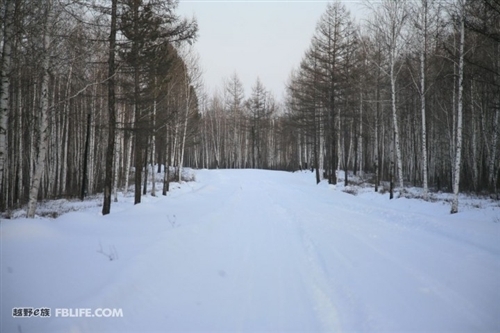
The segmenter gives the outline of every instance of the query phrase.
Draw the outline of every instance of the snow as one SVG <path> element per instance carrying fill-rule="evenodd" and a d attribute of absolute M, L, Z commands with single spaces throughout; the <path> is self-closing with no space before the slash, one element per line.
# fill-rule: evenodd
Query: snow
<path fill-rule="evenodd" d="M 111 215 L 102 216 L 98 205 L 87 204 L 83 210 L 66 213 L 54 219 L 45 218 L 5 220 L 1 221 L 1 332 L 287 332 L 396 332 L 409 331 L 500 332 L 500 209 L 498 202 L 482 200 L 480 206 L 467 203 L 459 214 L 450 215 L 448 203 L 403 198 L 388 200 L 388 196 L 361 189 L 354 195 L 344 192 L 341 185 L 315 184 L 313 173 L 252 170 L 198 170 L 195 181 L 175 185 L 167 197 L 144 197 L 140 205 L 132 205 L 133 198 L 121 196 L 119 203 L 113 203 Z M 111 308 L 123 310 L 123 317 L 113 318 L 83 317 L 55 317 L 56 308 L 85 309 Z M 18 307 L 51 308 L 51 317 L 13 318 L 12 309 Z"/>

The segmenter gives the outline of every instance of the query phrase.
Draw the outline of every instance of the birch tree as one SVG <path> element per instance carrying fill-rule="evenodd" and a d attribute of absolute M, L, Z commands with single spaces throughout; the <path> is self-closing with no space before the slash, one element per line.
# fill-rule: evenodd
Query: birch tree
<path fill-rule="evenodd" d="M 484 0 L 471 3 L 472 10 L 467 14 L 465 23 L 467 28 L 485 38 L 485 45 L 489 45 L 490 50 L 486 52 L 488 56 L 486 60 L 478 63 L 472 59 L 471 63 L 481 69 L 493 74 L 493 77 L 489 83 L 492 87 L 493 96 L 492 107 L 494 111 L 491 121 L 490 147 L 488 157 L 488 189 L 492 192 L 498 194 L 497 189 L 499 164 L 498 159 L 500 115 L 500 2 L 496 0 Z"/>
<path fill-rule="evenodd" d="M 182 172 L 183 165 L 187 132 L 188 132 L 188 123 L 190 116 L 196 106 L 196 93 L 202 86 L 202 72 L 199 63 L 199 57 L 192 48 L 186 48 L 181 56 L 184 61 L 186 68 L 184 71 L 184 115 L 182 133 L 182 139 L 180 151 L 179 170 L 179 176 L 178 181 L 181 182 Z"/>
<path fill-rule="evenodd" d="M 451 214 L 458 213 L 458 199 L 460 179 L 461 156 L 462 148 L 462 139 L 463 97 L 464 75 L 464 58 L 465 36 L 465 0 L 459 0 L 457 16 L 456 18 L 459 37 L 458 52 L 458 85 L 457 100 L 456 133 L 455 158 L 453 162 L 453 197 L 451 207 Z"/>
<path fill-rule="evenodd" d="M 377 32 L 388 59 L 387 67 L 382 69 L 390 79 L 391 95 L 391 105 L 394 139 L 394 145 L 396 153 L 396 157 L 398 182 L 400 189 L 404 189 L 403 177 L 402 156 L 401 149 L 399 128 L 397 106 L 397 80 L 402 66 L 397 64 L 400 56 L 404 51 L 407 44 L 403 35 L 408 16 L 406 4 L 404 1 L 383 0 L 377 7 L 371 6 L 373 14 L 373 19 L 369 23 L 371 29 Z"/>
<path fill-rule="evenodd" d="M 37 132 L 38 144 L 37 155 L 35 161 L 34 172 L 31 183 L 27 213 L 27 218 L 34 218 L 37 203 L 41 180 L 45 167 L 45 162 L 48 146 L 48 128 L 49 106 L 49 83 L 50 55 L 52 38 L 50 29 L 53 23 L 54 14 L 53 1 L 47 0 L 43 7 L 44 23 L 42 28 L 43 34 L 41 53 L 41 63 L 42 75 L 40 91 L 40 104 L 38 114 L 39 119 Z"/>
<path fill-rule="evenodd" d="M 2 47 L 3 45 L 0 67 L 0 197 L 5 190 L 4 187 L 4 181 L 5 177 L 4 172 L 6 164 L 7 150 L 7 141 L 8 121 L 10 106 L 10 96 L 9 92 L 10 88 L 11 64 L 14 28 L 14 18 L 15 0 L 8 0 L 5 7 L 3 27 L 0 26 L 0 30 L 2 30 L 3 34 Z M 3 200 L 0 200 L 0 208 L 3 204 Z M 1 9 L 3 9 L 3 2 L 2 5 Z"/>
<path fill-rule="evenodd" d="M 428 163 L 426 121 L 426 97 L 428 89 L 426 85 L 427 75 L 427 55 L 430 45 L 430 38 L 432 35 L 436 36 L 440 29 L 441 21 L 439 4 L 434 0 L 420 0 L 419 2 L 415 2 L 411 11 L 412 22 L 416 30 L 417 50 L 419 58 L 419 69 L 420 79 L 418 83 L 414 80 L 416 86 L 420 97 L 421 129 L 421 145 L 423 181 L 423 194 L 424 200 L 428 200 Z"/>

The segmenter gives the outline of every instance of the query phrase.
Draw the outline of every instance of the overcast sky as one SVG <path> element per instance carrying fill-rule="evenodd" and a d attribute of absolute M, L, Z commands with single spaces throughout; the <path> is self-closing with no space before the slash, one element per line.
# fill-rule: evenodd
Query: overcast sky
<path fill-rule="evenodd" d="M 196 17 L 199 27 L 199 37 L 195 47 L 200 56 L 206 90 L 210 93 L 217 88 L 222 89 L 222 80 L 229 77 L 236 72 L 244 85 L 246 97 L 250 96 L 251 90 L 258 76 L 266 88 L 272 91 L 278 100 L 282 99 L 286 82 L 292 69 L 297 67 L 312 38 L 317 21 L 325 10 L 328 2 L 308 0 L 298 1 L 280 1 L 180 0 L 178 14 L 188 17 Z M 361 0 L 343 1 L 354 16 L 360 17 Z"/>

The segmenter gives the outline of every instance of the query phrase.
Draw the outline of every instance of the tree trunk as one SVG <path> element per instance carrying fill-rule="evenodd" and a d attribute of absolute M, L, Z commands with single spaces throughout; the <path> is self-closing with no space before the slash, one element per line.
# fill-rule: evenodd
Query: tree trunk
<path fill-rule="evenodd" d="M 390 146 L 390 162 L 389 171 L 390 187 L 389 191 L 390 199 L 393 199 L 394 195 L 394 172 L 395 168 L 394 157 L 394 142 L 395 132 L 393 132 L 392 138 Z"/>
<path fill-rule="evenodd" d="M 68 133 L 69 123 L 69 111 L 70 103 L 69 98 L 71 91 L 71 84 L 73 69 L 73 65 L 71 65 L 70 70 L 68 74 L 66 90 L 65 95 L 65 100 L 63 109 L 62 120 L 62 126 L 63 138 L 61 156 L 62 169 L 61 170 L 61 182 L 60 191 L 61 195 L 65 195 L 66 193 L 67 176 L 68 164 L 68 155 L 69 137 Z"/>
<path fill-rule="evenodd" d="M 89 182 L 88 179 L 89 151 L 91 131 L 91 114 L 90 111 L 87 115 L 87 129 L 86 133 L 85 146 L 83 162 L 82 169 L 83 170 L 81 187 L 80 198 L 83 201 L 88 191 Z"/>
<path fill-rule="evenodd" d="M 117 0 L 112 0 L 111 22 L 109 42 L 108 71 L 108 134 L 106 158 L 104 190 L 104 199 L 102 211 L 103 216 L 104 215 L 110 214 L 113 174 L 113 169 L 115 142 L 116 111 L 115 102 L 115 87 L 114 83 L 115 79 L 115 55 L 116 33 Z"/>
<path fill-rule="evenodd" d="M 180 150 L 179 171 L 178 179 L 179 183 L 182 181 L 182 171 L 184 160 L 185 141 L 186 141 L 187 128 L 189 115 L 190 101 L 191 96 L 190 95 L 190 85 L 187 85 L 186 90 L 186 99 L 185 112 L 185 116 L 183 124 L 183 129 L 181 145 Z"/>
<path fill-rule="evenodd" d="M 151 147 L 151 177 L 152 185 L 151 194 L 152 196 L 156 196 L 156 181 L 155 168 L 156 146 L 156 110 L 157 106 L 156 95 L 154 98 L 153 105 L 152 124 L 153 132 L 152 130 Z M 156 94 L 156 76 L 155 78 L 155 96 Z M 162 165 L 161 164 L 158 160 L 158 165 Z"/>
<path fill-rule="evenodd" d="M 144 161 L 143 159 L 144 167 L 144 175 L 143 186 L 143 190 L 142 194 L 145 195 L 147 194 L 147 182 L 149 169 L 148 164 L 149 160 L 148 151 L 148 144 L 147 142 L 145 146 L 144 157 Z M 153 173 L 154 175 L 154 170 Z"/>
<path fill-rule="evenodd" d="M 119 134 L 118 136 L 118 140 L 115 141 L 115 154 L 114 161 L 113 182 L 113 187 L 112 191 L 113 191 L 114 202 L 118 202 L 118 183 L 120 176 L 120 158 L 123 152 L 121 136 Z"/>
<path fill-rule="evenodd" d="M 375 148 L 374 155 L 375 171 L 375 192 L 378 192 L 378 188 L 380 183 L 380 178 L 379 147 L 379 132 L 380 110 L 380 68 L 379 66 L 377 72 L 376 95 L 375 125 L 374 132 L 375 130 L 374 137 L 374 141 Z"/>
<path fill-rule="evenodd" d="M 497 95 L 497 101 L 495 109 L 495 113 L 493 125 L 492 139 L 491 140 L 492 144 L 491 151 L 491 155 L 489 163 L 489 183 L 491 187 L 490 190 L 495 194 L 497 190 L 497 176 L 498 172 L 496 170 L 495 163 L 499 161 L 496 160 L 496 153 L 498 145 L 498 132 L 500 109 L 500 99 L 499 92 Z"/>
<path fill-rule="evenodd" d="M 461 159 L 462 137 L 462 119 L 463 97 L 463 88 L 464 66 L 464 55 L 465 33 L 465 29 L 464 4 L 462 4 L 460 22 L 460 32 L 459 55 L 458 84 L 457 107 L 456 143 L 456 150 L 453 171 L 454 169 L 453 190 L 453 198 L 451 208 L 451 214 L 458 213 L 458 197 L 459 191 L 460 171 Z"/>
<path fill-rule="evenodd" d="M 403 190 L 404 184 L 403 185 L 402 162 L 402 157 L 400 143 L 400 139 L 398 123 L 397 115 L 396 96 L 396 75 L 394 71 L 395 61 L 395 56 L 391 53 L 391 66 L 390 70 L 391 92 L 392 118 L 393 122 L 394 132 L 394 146 L 396 153 L 397 173 L 398 177 L 398 181 L 400 189 Z"/>
<path fill-rule="evenodd" d="M 12 0 L 7 2 L 4 15 L 4 34 L 2 55 L 1 59 L 2 61 L 0 71 L 0 152 L 0 195 L 6 186 L 3 181 L 5 177 L 4 172 L 6 164 L 7 152 L 7 140 L 8 120 L 10 104 L 10 77 L 12 53 L 14 22 L 13 16 L 15 9 L 15 1 Z M 0 210 L 5 203 L 0 199 Z"/>
<path fill-rule="evenodd" d="M 130 169 L 132 161 L 132 148 L 134 140 L 134 136 L 132 132 L 128 140 L 128 144 L 126 153 L 125 168 L 124 174 L 125 178 L 125 182 L 123 191 L 123 195 L 126 196 L 129 187 L 129 183 Z"/>
<path fill-rule="evenodd" d="M 135 174 L 134 183 L 134 204 L 139 204 L 141 201 L 141 191 L 142 169 L 144 161 L 142 152 L 143 146 L 142 134 L 143 129 L 140 123 L 142 123 L 139 101 L 140 91 L 140 83 L 139 44 L 138 40 L 139 38 L 139 1 L 133 1 L 133 15 L 134 35 L 134 39 L 132 42 L 132 53 L 134 65 L 134 126 L 135 134 L 134 138 L 135 142 L 134 157 Z"/>
<path fill-rule="evenodd" d="M 497 173 L 495 169 L 496 159 L 496 154 L 498 142 L 498 125 L 500 110 L 500 47 L 500 42 L 498 42 L 496 49 L 496 75 L 495 75 L 497 91 L 495 98 L 495 112 L 492 131 L 491 144 L 491 155 L 489 159 L 488 174 L 488 182 L 490 186 L 490 191 L 495 193 L 497 189 L 496 187 L 497 179 Z"/>
<path fill-rule="evenodd" d="M 478 145 L 477 140 L 477 133 L 479 129 L 477 127 L 477 117 L 475 114 L 475 103 L 476 103 L 475 99 L 474 86 L 473 82 L 471 82 L 471 104 L 470 102 L 471 110 L 471 121 L 472 131 L 471 146 L 472 154 L 471 158 L 472 170 L 472 186 L 475 192 L 479 190 L 479 175 L 478 164 L 477 149 Z"/>
<path fill-rule="evenodd" d="M 35 164 L 35 170 L 32 178 L 27 213 L 27 218 L 34 218 L 37 202 L 41 179 L 45 168 L 45 162 L 48 146 L 48 125 L 49 103 L 49 84 L 50 52 L 51 36 L 49 29 L 52 23 L 52 2 L 46 2 L 46 17 L 44 27 L 43 45 L 42 54 L 42 69 L 41 90 L 39 114 L 40 117 L 38 131 L 38 149 Z"/>
<path fill-rule="evenodd" d="M 166 196 L 169 189 L 170 166 L 172 151 L 172 145 L 171 141 L 172 141 L 169 137 L 168 133 L 167 132 L 166 139 L 166 147 L 167 151 L 165 153 L 165 166 L 164 175 L 163 188 L 162 195 Z"/>
<path fill-rule="evenodd" d="M 17 126 L 17 130 L 19 137 L 17 150 L 18 152 L 17 181 L 18 179 L 17 185 L 17 191 L 18 191 L 16 204 L 19 206 L 24 200 L 24 183 L 23 179 L 24 163 L 24 148 L 23 130 L 22 93 L 21 85 L 18 83 L 18 111 L 17 115 L 18 119 Z"/>
<path fill-rule="evenodd" d="M 428 201 L 428 192 L 427 157 L 427 150 L 426 143 L 427 139 L 426 128 L 426 108 L 425 75 L 425 41 L 424 43 L 423 50 L 421 50 L 420 55 L 421 84 L 420 91 L 421 112 L 422 124 L 422 158 L 423 180 L 423 196 L 424 200 Z"/>
<path fill-rule="evenodd" d="M 317 119 L 317 110 L 318 109 L 314 108 L 314 133 L 313 131 L 314 139 L 314 143 L 313 141 L 314 147 L 313 146 L 314 152 L 314 166 L 316 170 L 316 183 L 319 184 L 321 180 L 319 161 L 319 153 L 320 155 L 319 148 L 319 142 L 319 138 L 321 134 L 319 130 L 319 126 L 318 125 L 319 121 Z"/>
<path fill-rule="evenodd" d="M 360 94 L 360 98 L 359 119 L 359 130 L 357 146 L 358 146 L 358 155 L 357 155 L 359 175 L 360 178 L 363 178 L 363 172 L 364 168 L 363 165 L 363 93 L 361 90 Z"/>

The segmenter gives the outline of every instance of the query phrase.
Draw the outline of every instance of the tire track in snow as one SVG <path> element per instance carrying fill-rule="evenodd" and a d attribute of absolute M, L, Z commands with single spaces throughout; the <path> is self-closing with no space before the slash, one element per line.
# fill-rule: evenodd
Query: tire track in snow
<path fill-rule="evenodd" d="M 460 321 L 467 324 L 471 330 L 481 328 L 484 322 L 492 322 L 492 317 L 479 308 L 471 300 L 470 292 L 465 294 L 459 283 L 450 284 L 441 275 L 436 275 L 442 268 L 423 263 L 422 259 L 437 263 L 449 255 L 432 253 L 432 244 L 444 241 L 450 245 L 450 259 L 457 260 L 457 254 L 470 247 L 455 240 L 425 228 L 421 230 L 412 224 L 418 214 L 413 213 L 409 216 L 397 210 L 378 209 L 379 213 L 390 214 L 392 219 L 383 218 L 366 213 L 363 205 L 345 200 L 339 202 L 348 202 L 347 206 L 336 204 L 335 199 L 343 194 L 318 190 L 316 200 L 305 200 L 307 204 L 300 203 L 296 199 L 300 191 L 291 195 L 277 189 L 275 197 L 284 198 L 280 202 L 295 211 L 302 221 L 301 225 L 311 252 L 316 254 L 318 266 L 323 268 L 330 285 L 334 301 L 342 309 L 341 324 L 344 329 L 366 330 L 370 331 L 384 329 L 402 330 L 410 328 L 398 326 L 402 323 L 413 323 L 411 327 L 419 327 L 423 330 L 442 328 L 442 329 L 459 328 L 461 324 L 450 325 L 449 319 L 460 317 Z M 421 304 L 429 303 L 429 299 L 435 299 L 443 304 L 444 310 L 439 311 L 441 318 L 431 310 L 435 307 L 420 308 Z M 401 294 L 407 294 L 410 300 L 399 305 Z M 386 317 L 391 311 L 406 318 Z M 450 262 L 445 262 L 447 269 L 443 272 L 449 272 Z M 383 275 L 373 275 L 369 278 L 371 272 L 383 273 Z M 399 223 L 401 219 L 408 219 L 412 222 Z M 328 265 L 323 259 L 328 255 Z M 324 214 L 328 211 L 332 212 L 330 216 Z M 429 319 L 430 324 L 425 323 L 425 319 Z M 344 284 L 351 279 L 352 283 Z M 351 309 L 346 311 L 346 306 Z"/>
<path fill-rule="evenodd" d="M 204 214 L 205 222 L 197 225 L 197 237 L 203 235 L 209 239 L 206 258 L 219 268 L 222 267 L 227 274 L 226 281 L 232 291 L 227 293 L 228 301 L 218 301 L 220 307 L 230 306 L 228 302 L 235 302 L 232 306 L 231 314 L 227 320 L 233 323 L 225 326 L 232 331 L 273 331 L 277 332 L 294 330 L 305 331 L 317 331 L 321 328 L 309 313 L 312 306 L 308 306 L 308 299 L 304 299 L 306 284 L 302 277 L 307 274 L 300 271 L 301 265 L 297 265 L 297 259 L 302 254 L 296 249 L 297 244 L 288 239 L 283 238 L 284 233 L 290 232 L 287 222 L 272 204 L 271 198 L 266 195 L 268 189 L 265 184 L 256 185 L 244 180 L 232 178 L 228 181 L 220 179 L 211 181 L 210 196 L 218 199 L 220 205 L 213 206 L 211 211 Z M 205 194 L 201 191 L 196 194 L 200 198 Z M 215 241 L 220 243 L 211 245 Z"/>
<path fill-rule="evenodd" d="M 308 290 L 313 306 L 322 325 L 321 330 L 327 332 L 340 332 L 341 328 L 336 307 L 331 297 L 332 293 L 324 267 L 322 263 L 318 252 L 309 236 L 305 233 L 296 214 L 279 202 L 273 199 L 280 196 L 271 194 L 275 186 L 269 182 L 266 182 L 265 194 L 272 203 L 273 208 L 283 221 L 288 221 L 286 228 L 292 229 L 287 236 L 292 232 L 294 237 L 290 237 L 289 241 L 298 242 L 305 258 L 299 255 L 298 257 L 305 262 L 305 266 L 308 267 L 307 271 L 302 273 L 302 278 Z"/>

